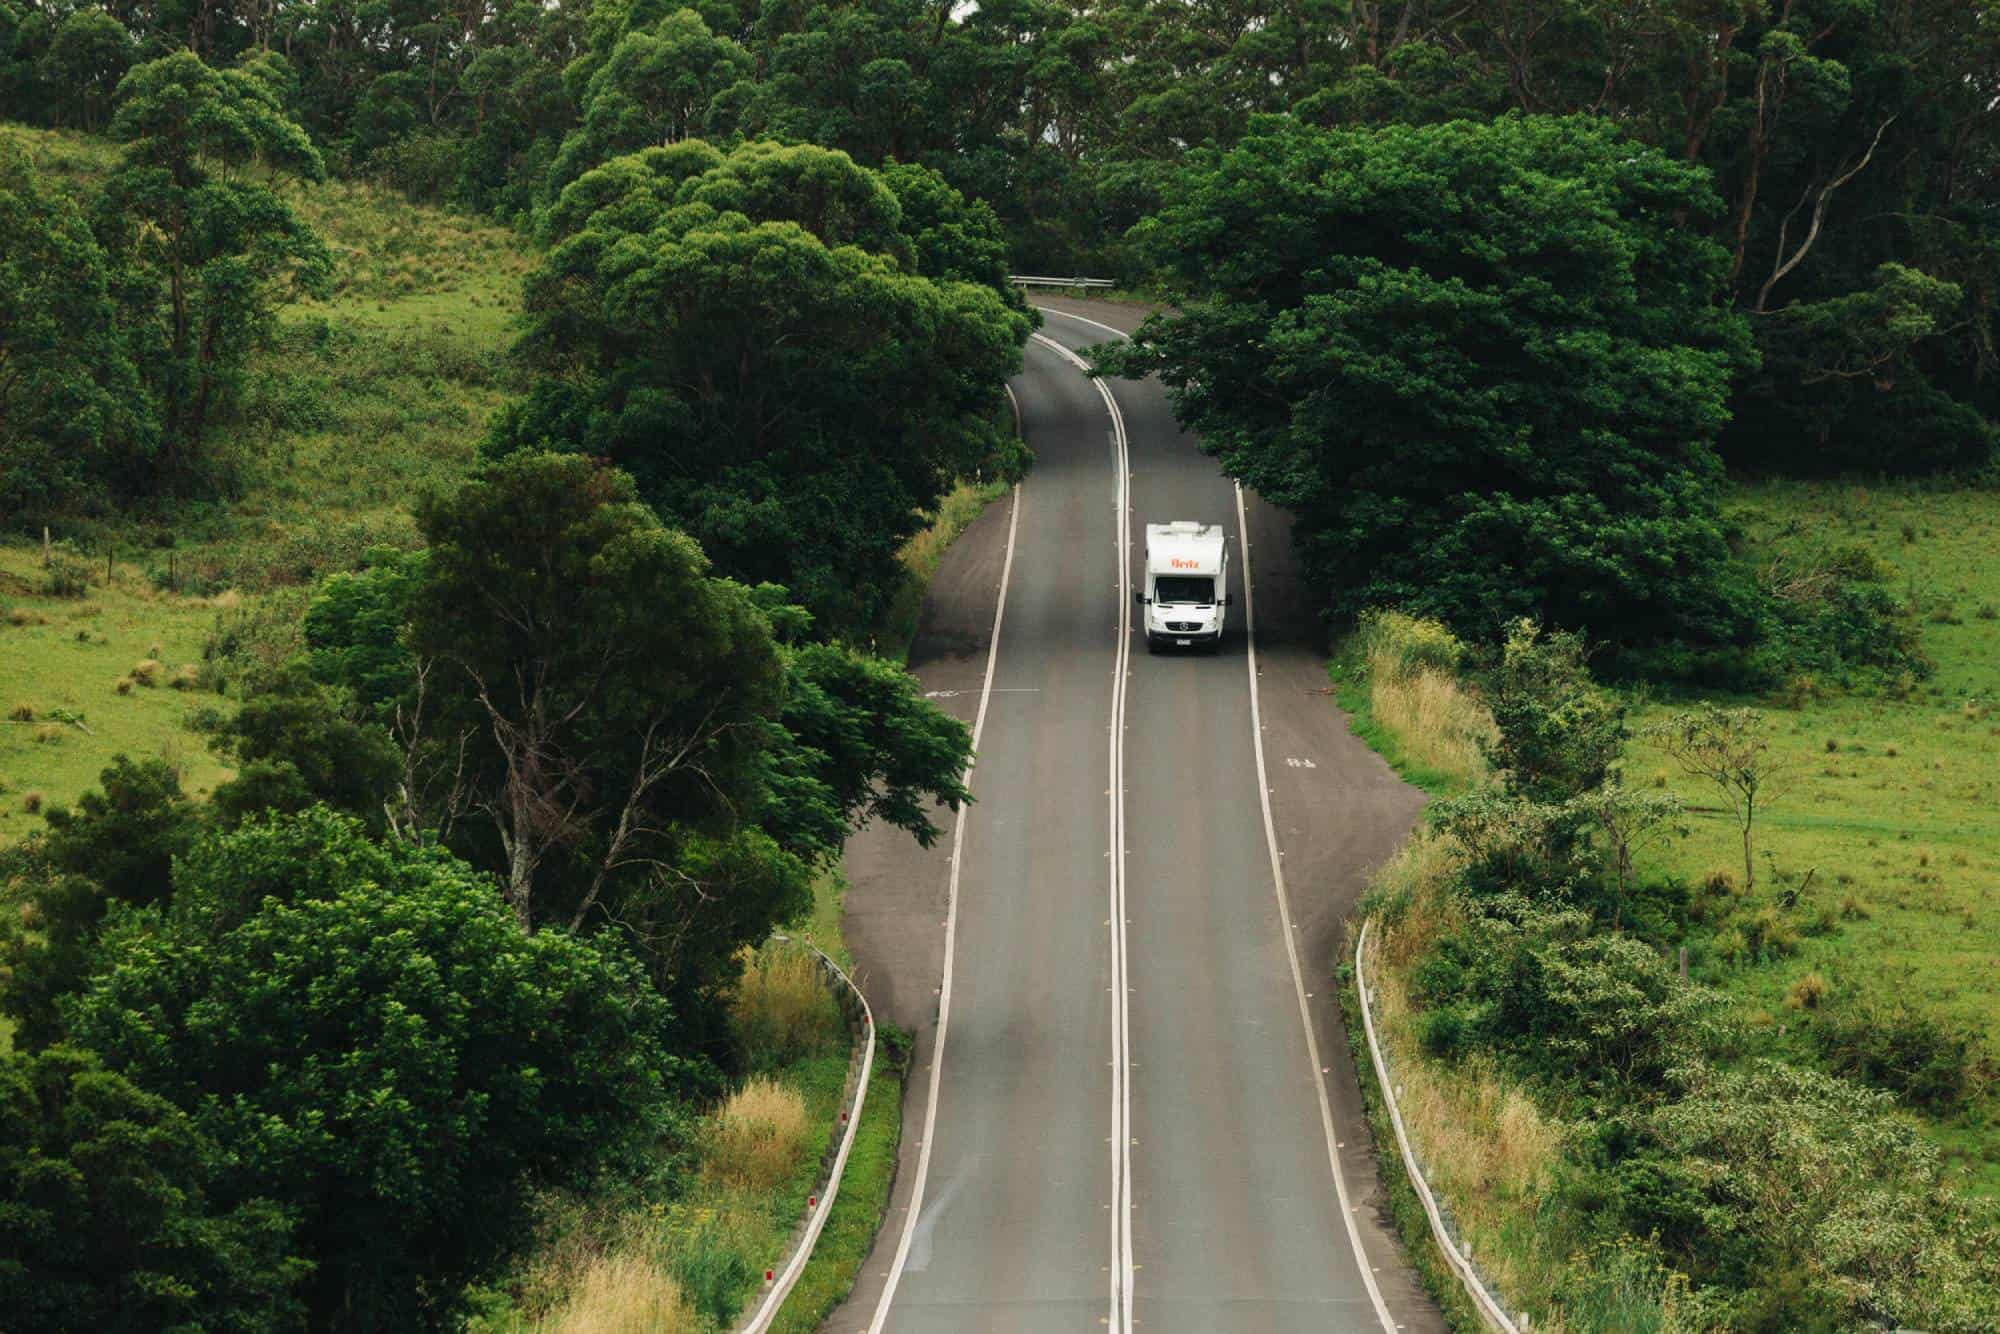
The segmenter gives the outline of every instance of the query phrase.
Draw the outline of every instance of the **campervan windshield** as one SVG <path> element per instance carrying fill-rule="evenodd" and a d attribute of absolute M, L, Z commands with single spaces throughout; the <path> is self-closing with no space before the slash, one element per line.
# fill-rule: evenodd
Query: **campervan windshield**
<path fill-rule="evenodd" d="M 1174 576 L 1164 575 L 1157 578 L 1153 595 L 1156 603 L 1171 604 L 1214 605 L 1214 579 L 1209 576 Z"/>

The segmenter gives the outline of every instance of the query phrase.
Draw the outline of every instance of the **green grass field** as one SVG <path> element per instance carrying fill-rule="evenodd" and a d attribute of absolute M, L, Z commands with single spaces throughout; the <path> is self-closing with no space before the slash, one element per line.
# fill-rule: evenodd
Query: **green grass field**
<path fill-rule="evenodd" d="M 1794 955 L 1755 961 L 1718 958 L 1712 940 L 1695 942 L 1698 975 L 1742 1001 L 1744 1015 L 1773 1047 L 1797 1059 L 1808 1055 L 1800 1013 L 1786 999 L 1803 976 L 1816 972 L 1828 987 L 1820 1008 L 1906 1005 L 1974 1028 L 1990 1057 L 2000 1059 L 2000 491 L 1793 483 L 1741 488 L 1729 503 L 1759 561 L 1830 545 L 1863 545 L 1886 567 L 1888 590 L 1919 610 L 1923 647 L 1938 667 L 1932 680 L 1841 688 L 1834 683 L 1802 683 L 1756 703 L 1768 711 L 1784 772 L 1769 812 L 1756 826 L 1758 885 L 1738 910 L 1751 911 L 1812 874 L 1793 917 L 1804 924 L 1829 909 L 1838 927 L 1826 934 L 1801 933 Z M 1989 1087 L 1969 1107 L 1926 1124 L 1980 1194 L 2000 1195 L 2000 1091 Z M 1744 879 L 1739 835 L 1727 816 L 1696 814 L 1689 838 L 1655 853 L 1652 867 L 1694 881 L 1720 870 Z M 1627 782 L 1673 787 L 1695 806 L 1720 804 L 1641 738 L 1628 748 Z M 1633 717 L 1638 728 L 1667 711 L 1667 704 L 1642 702 Z"/>
<path fill-rule="evenodd" d="M 228 773 L 186 723 L 193 710 L 219 701 L 196 681 L 190 690 L 180 672 L 199 669 L 201 645 L 218 612 L 213 599 L 165 594 L 129 565 L 117 566 L 107 588 L 102 563 L 89 566 L 89 583 L 77 597 L 48 597 L 38 548 L 0 548 L 0 710 L 0 842 L 13 842 L 42 828 L 47 807 L 73 802 L 117 753 L 165 759 L 179 769 L 189 791 L 207 792 Z M 135 677 L 132 670 L 144 661 L 158 666 Z"/>

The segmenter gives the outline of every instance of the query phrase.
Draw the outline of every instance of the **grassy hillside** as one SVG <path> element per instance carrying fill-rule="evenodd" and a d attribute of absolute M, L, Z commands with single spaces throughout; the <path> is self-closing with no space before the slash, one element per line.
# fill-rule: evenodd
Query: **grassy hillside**
<path fill-rule="evenodd" d="M 1859 546 L 1881 563 L 1886 587 L 1921 617 L 1923 646 L 1938 668 L 1932 680 L 1869 683 L 1857 690 L 1802 678 L 1767 701 L 1786 771 L 1758 834 L 1757 889 L 1745 896 L 1739 836 L 1727 816 L 1696 814 L 1689 839 L 1656 853 L 1655 866 L 1695 883 L 1733 884 L 1737 892 L 1713 896 L 1706 930 L 1689 942 L 1695 971 L 1741 1000 L 1747 1019 L 1790 1057 L 1814 1060 L 1820 1046 L 1815 1029 L 1832 1020 L 1902 1007 L 1978 1034 L 1967 1098 L 1926 1121 L 1979 1192 L 2000 1197 L 2000 1092 L 1993 1062 L 2000 1059 L 2000 492 L 1893 486 L 1783 484 L 1741 489 L 1730 504 L 1760 562 L 1806 558 L 1830 547 Z M 1627 782 L 1672 786 L 1696 806 L 1718 803 L 1643 739 L 1628 749 Z M 1742 925 L 1777 894 L 1805 885 L 1788 919 L 1796 934 L 1753 950 Z M 1801 982 L 1811 973 L 1824 988 L 1805 1015 Z M 1640 726 L 1666 709 L 1653 703 L 1635 711 Z"/>
<path fill-rule="evenodd" d="M 194 708 L 221 705 L 210 670 L 191 692 L 166 686 L 184 664 L 198 664 L 221 618 L 238 634 L 283 634 L 285 591 L 355 561 L 370 544 L 412 542 L 411 497 L 460 476 L 495 413 L 515 387 L 504 353 L 531 251 L 504 228 L 408 203 L 366 184 L 335 182 L 291 189 L 293 206 L 325 237 L 337 260 L 336 290 L 328 301 L 305 301 L 284 311 L 278 345 L 255 359 L 240 409 L 213 444 L 225 485 L 214 499 L 167 503 L 56 526 L 56 565 L 75 576 L 58 597 L 37 534 L 0 538 L 0 707 L 31 715 L 0 730 L 0 843 L 19 839 L 41 823 L 26 807 L 72 801 L 114 754 L 163 755 L 181 765 L 190 788 L 205 791 L 226 774 L 184 723 Z M 85 187 L 115 162 L 116 146 L 83 136 L 0 125 L 0 137 L 23 146 L 48 178 Z M 150 657 L 166 664 L 158 687 L 116 690 L 135 664 Z M 59 711 L 78 716 L 89 730 L 50 721 Z"/>

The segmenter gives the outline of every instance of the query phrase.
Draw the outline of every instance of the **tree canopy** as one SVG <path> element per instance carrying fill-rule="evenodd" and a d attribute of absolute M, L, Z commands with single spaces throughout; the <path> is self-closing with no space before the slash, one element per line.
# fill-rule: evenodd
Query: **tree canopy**
<path fill-rule="evenodd" d="M 295 1242 L 317 1265 L 302 1289 L 315 1320 L 364 1329 L 440 1328 L 449 1322 L 458 1286 L 519 1242 L 532 1181 L 576 1179 L 648 1142 L 667 1091 L 687 1088 L 695 1073 L 665 1051 L 671 1012 L 618 945 L 557 932 L 521 933 L 493 882 L 442 851 L 369 840 L 360 824 L 322 809 L 256 823 L 209 843 L 177 871 L 174 904 L 163 914 L 125 918 L 108 937 L 99 976 L 77 1009 L 74 1035 L 133 1084 L 173 1105 L 198 1134 L 233 1151 L 221 1157 L 208 1191 L 225 1210 L 270 1200 L 296 1220 Z"/>
<path fill-rule="evenodd" d="M 1730 373 L 1754 358 L 1743 322 L 1724 300 L 1727 254 L 1679 221 L 1718 207 L 1700 171 L 1635 144 L 1603 122 L 1510 116 L 1494 122 L 1358 131 L 1313 129 L 1288 119 L 1266 121 L 1209 171 L 1189 171 L 1182 196 L 1143 229 L 1147 243 L 1188 301 L 1177 318 L 1155 317 L 1103 363 L 1122 372 L 1159 372 L 1181 416 L 1230 472 L 1297 515 L 1297 542 L 1337 614 L 1394 604 L 1442 619 L 1469 636 L 1494 641 L 1516 617 L 1584 631 L 1628 649 L 1670 641 L 1706 646 L 1744 645 L 1753 635 L 1751 609 L 1733 597 L 1714 488 L 1722 475 L 1712 445 L 1724 422 Z"/>
<path fill-rule="evenodd" d="M 529 326 L 520 350 L 544 372 L 526 401 L 501 422 L 492 449 L 572 449 L 609 459 L 633 474 L 642 497 L 735 579 L 782 585 L 828 631 L 858 631 L 877 617 L 901 578 L 894 554 L 959 477 L 1020 466 L 998 429 L 1005 378 L 1018 369 L 1028 316 L 994 286 L 998 240 L 989 217 L 925 175 L 899 178 L 916 207 L 911 234 L 892 184 L 834 151 L 755 142 L 726 152 L 695 140 L 617 159 L 568 185 L 544 222 L 551 253 L 528 285 Z M 936 274 L 921 270 L 915 241 Z"/>

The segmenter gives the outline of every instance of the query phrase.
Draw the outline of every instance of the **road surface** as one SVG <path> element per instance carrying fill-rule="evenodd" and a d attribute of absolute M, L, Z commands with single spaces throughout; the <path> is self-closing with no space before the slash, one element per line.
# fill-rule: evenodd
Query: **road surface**
<path fill-rule="evenodd" d="M 1055 302 L 1013 389 L 1037 464 L 1015 500 L 991 508 L 950 553 L 933 586 L 911 665 L 941 705 L 979 727 L 974 806 L 929 853 L 892 831 L 866 832 L 849 847 L 848 941 L 878 1014 L 917 1033 L 892 1210 L 851 1298 L 827 1325 L 831 1330 L 1208 1332 L 1442 1328 L 1392 1240 L 1332 991 L 1340 921 L 1370 867 L 1389 855 L 1412 823 L 1421 800 L 1350 734 L 1325 696 L 1319 634 L 1277 514 L 1237 491 L 1177 428 L 1157 384 L 1087 381 L 1067 354 L 1135 326 L 1140 312 L 1100 303 Z M 1183 518 L 1222 523 L 1232 542 L 1233 638 L 1217 656 L 1146 655 L 1133 616 L 1143 523 Z M 1244 617 L 1254 594 L 1262 776 Z"/>

